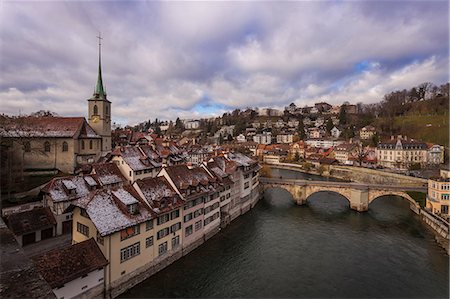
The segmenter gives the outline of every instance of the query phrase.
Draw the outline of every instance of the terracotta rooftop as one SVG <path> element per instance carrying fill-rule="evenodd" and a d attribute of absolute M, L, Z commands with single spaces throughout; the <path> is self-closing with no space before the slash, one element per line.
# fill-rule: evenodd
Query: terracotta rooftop
<path fill-rule="evenodd" d="M 125 177 L 122 174 L 118 167 L 115 163 L 97 163 L 92 165 L 92 173 L 95 174 L 96 179 L 103 185 L 108 185 L 118 183 L 123 183 L 127 181 Z"/>
<path fill-rule="evenodd" d="M 146 200 L 155 213 L 163 213 L 179 207 L 183 205 L 184 203 L 165 177 L 161 176 L 154 178 L 145 178 L 141 180 L 137 180 L 136 183 L 144 196 Z"/>
<path fill-rule="evenodd" d="M 108 264 L 108 262 L 97 245 L 93 238 L 91 239 L 62 248 L 55 249 L 32 258 L 38 271 L 49 284 L 53 288 L 60 287 L 69 282 L 91 272 L 104 267 Z"/>
<path fill-rule="evenodd" d="M 198 167 L 190 169 L 185 165 L 176 165 L 174 166 L 170 166 L 165 169 L 175 185 L 179 190 L 183 190 L 188 188 L 190 186 L 196 186 L 200 184 L 206 187 L 216 179 L 212 177 L 202 167 Z"/>
<path fill-rule="evenodd" d="M 12 232 L 16 235 L 21 235 L 38 230 L 56 225 L 56 221 L 52 212 L 49 207 L 39 207 L 31 210 L 13 214 L 9 215 L 8 220 L 8 225 Z"/>

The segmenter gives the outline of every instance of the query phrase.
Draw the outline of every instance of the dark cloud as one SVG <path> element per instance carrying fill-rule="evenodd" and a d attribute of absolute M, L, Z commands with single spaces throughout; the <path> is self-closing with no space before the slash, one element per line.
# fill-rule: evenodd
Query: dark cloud
<path fill-rule="evenodd" d="M 449 26 L 448 1 L 400 1 L 288 2 L 276 3 L 264 2 L 112 2 L 4 2 L 0 11 L 1 27 L 0 94 L 3 113 L 30 112 L 41 109 L 50 109 L 62 115 L 87 115 L 86 100 L 92 94 L 97 74 L 97 36 L 99 30 L 104 37 L 102 58 L 104 80 L 109 98 L 113 103 L 113 115 L 116 121 L 134 123 L 151 118 L 197 117 L 222 113 L 228 109 L 260 105 L 283 106 L 293 101 L 300 105 L 310 104 L 319 99 L 339 104 L 342 100 L 373 102 L 380 100 L 384 93 L 399 88 L 406 88 L 424 81 L 442 83 L 448 79 Z"/>

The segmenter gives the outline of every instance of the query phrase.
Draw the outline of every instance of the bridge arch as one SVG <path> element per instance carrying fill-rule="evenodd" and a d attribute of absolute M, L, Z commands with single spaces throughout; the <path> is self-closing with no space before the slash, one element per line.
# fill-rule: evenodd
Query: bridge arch
<path fill-rule="evenodd" d="M 348 194 L 347 194 L 341 190 L 337 189 L 338 190 L 331 190 L 331 188 L 328 189 L 316 190 L 309 192 L 307 191 L 305 195 L 305 203 L 307 203 L 309 199 L 310 199 L 312 195 L 320 193 L 325 193 L 327 192 L 340 195 L 341 196 L 348 202 L 349 206 L 351 206 L 351 200 Z"/>
<path fill-rule="evenodd" d="M 368 197 L 368 201 L 369 205 L 375 200 L 380 197 L 385 196 L 397 196 L 402 198 L 410 202 L 410 204 L 414 205 L 415 207 L 420 208 L 420 206 L 408 193 L 400 191 L 393 191 L 385 190 L 387 191 L 381 190 L 370 190 Z"/>

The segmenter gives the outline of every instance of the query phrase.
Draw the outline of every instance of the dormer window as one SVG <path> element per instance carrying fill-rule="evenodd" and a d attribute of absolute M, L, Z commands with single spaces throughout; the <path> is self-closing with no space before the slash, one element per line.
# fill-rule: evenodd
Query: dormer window
<path fill-rule="evenodd" d="M 139 211 L 138 204 L 136 203 L 132 204 L 127 205 L 128 212 L 133 215 L 138 213 Z"/>

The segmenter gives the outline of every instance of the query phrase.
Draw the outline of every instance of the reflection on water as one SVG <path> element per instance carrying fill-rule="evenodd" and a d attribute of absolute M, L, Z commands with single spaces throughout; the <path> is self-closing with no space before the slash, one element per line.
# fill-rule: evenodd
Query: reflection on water
<path fill-rule="evenodd" d="M 377 199 L 369 207 L 369 212 L 359 213 L 350 209 L 347 200 L 341 196 L 330 192 L 321 192 L 312 195 L 305 206 L 296 206 L 290 194 L 282 189 L 266 190 L 264 197 L 253 210 L 235 220 L 224 230 L 191 253 L 121 296 L 125 297 L 269 297 L 374 298 L 437 297 L 448 298 L 448 258 L 445 253 L 436 243 L 432 234 L 427 230 L 410 210 L 407 201 L 397 197 L 388 196 Z"/>

